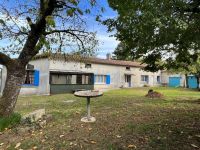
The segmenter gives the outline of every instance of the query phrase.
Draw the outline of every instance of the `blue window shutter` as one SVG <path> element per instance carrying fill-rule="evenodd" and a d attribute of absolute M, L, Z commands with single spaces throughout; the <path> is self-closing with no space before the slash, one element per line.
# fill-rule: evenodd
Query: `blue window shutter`
<path fill-rule="evenodd" d="M 95 75 L 93 73 L 92 78 L 92 84 L 96 83 L 95 82 Z"/>
<path fill-rule="evenodd" d="M 34 72 L 34 86 L 39 86 L 39 79 L 40 81 L 39 77 L 40 79 L 39 73 L 38 69 L 37 71 L 36 69 Z"/>
<path fill-rule="evenodd" d="M 106 84 L 110 84 L 110 75 L 106 75 Z"/>

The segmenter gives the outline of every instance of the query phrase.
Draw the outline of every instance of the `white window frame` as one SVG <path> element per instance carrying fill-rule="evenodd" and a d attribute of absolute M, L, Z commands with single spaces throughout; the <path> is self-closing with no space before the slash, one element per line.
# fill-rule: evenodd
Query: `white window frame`
<path fill-rule="evenodd" d="M 108 76 L 104 75 L 95 75 L 95 84 L 106 84 L 106 77 Z"/>
<path fill-rule="evenodd" d="M 147 75 L 141 75 L 141 82 L 149 83 L 149 76 Z M 147 78 L 147 82 L 146 80 Z"/>

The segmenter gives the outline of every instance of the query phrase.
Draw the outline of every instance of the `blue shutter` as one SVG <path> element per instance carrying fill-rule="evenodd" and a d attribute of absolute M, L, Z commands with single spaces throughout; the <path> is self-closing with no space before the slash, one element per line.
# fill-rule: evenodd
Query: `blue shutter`
<path fill-rule="evenodd" d="M 96 83 L 95 82 L 95 76 L 96 75 L 92 74 L 91 79 L 92 84 Z"/>
<path fill-rule="evenodd" d="M 34 86 L 39 86 L 39 82 L 40 78 L 39 80 L 40 76 L 39 78 L 39 72 L 40 71 L 36 70 L 34 72 Z"/>
<path fill-rule="evenodd" d="M 106 75 L 106 84 L 110 84 L 110 75 Z"/>

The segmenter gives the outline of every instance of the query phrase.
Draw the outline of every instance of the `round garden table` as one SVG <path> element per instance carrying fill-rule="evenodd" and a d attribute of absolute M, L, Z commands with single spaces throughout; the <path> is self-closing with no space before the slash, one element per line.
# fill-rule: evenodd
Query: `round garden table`
<path fill-rule="evenodd" d="M 87 98 L 87 116 L 82 118 L 81 121 L 84 122 L 95 122 L 96 120 L 94 116 L 93 118 L 90 114 L 90 98 L 99 97 L 103 95 L 103 92 L 98 91 L 94 91 L 89 90 L 85 91 L 79 91 L 74 93 L 75 96 L 79 97 L 83 97 Z"/>

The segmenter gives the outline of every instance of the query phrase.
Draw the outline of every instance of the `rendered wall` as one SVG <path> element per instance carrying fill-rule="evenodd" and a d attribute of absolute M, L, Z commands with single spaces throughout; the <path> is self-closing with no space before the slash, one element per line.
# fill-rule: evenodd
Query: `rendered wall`
<path fill-rule="evenodd" d="M 125 87 L 125 74 L 130 74 L 132 79 L 131 80 L 131 87 L 140 87 L 144 85 L 146 83 L 142 82 L 141 81 L 141 75 L 148 75 L 149 77 L 149 83 L 148 85 L 152 86 L 156 86 L 160 84 L 158 83 L 157 82 L 157 76 L 161 76 L 160 71 L 156 73 L 148 72 L 144 71 L 139 68 L 133 67 L 130 68 L 130 70 L 126 70 L 126 66 L 104 65 L 106 64 L 92 64 L 92 67 L 90 68 L 85 68 L 85 63 L 75 62 L 56 61 L 50 60 L 50 67 L 49 65 L 50 71 L 73 72 L 82 72 L 93 73 L 96 75 L 110 75 L 111 79 L 111 83 L 109 84 L 95 84 L 94 87 L 95 89 L 99 89 L 116 88 Z"/>
<path fill-rule="evenodd" d="M 184 86 L 186 81 L 185 80 L 185 76 L 182 74 L 178 74 L 172 73 L 165 71 L 164 70 L 161 74 L 162 84 L 168 85 L 169 83 L 169 77 L 181 77 L 180 82 L 180 86 L 183 87 Z"/>
<path fill-rule="evenodd" d="M 39 70 L 39 84 L 38 86 L 28 85 L 22 85 L 20 93 L 20 95 L 48 95 L 50 94 L 49 79 L 49 63 L 48 59 L 40 59 L 36 60 L 29 62 L 29 64 L 34 65 L 34 70 Z M 5 85 L 6 80 L 6 76 L 7 72 L 6 67 L 3 67 L 2 80 L 3 84 L 2 91 Z"/>

